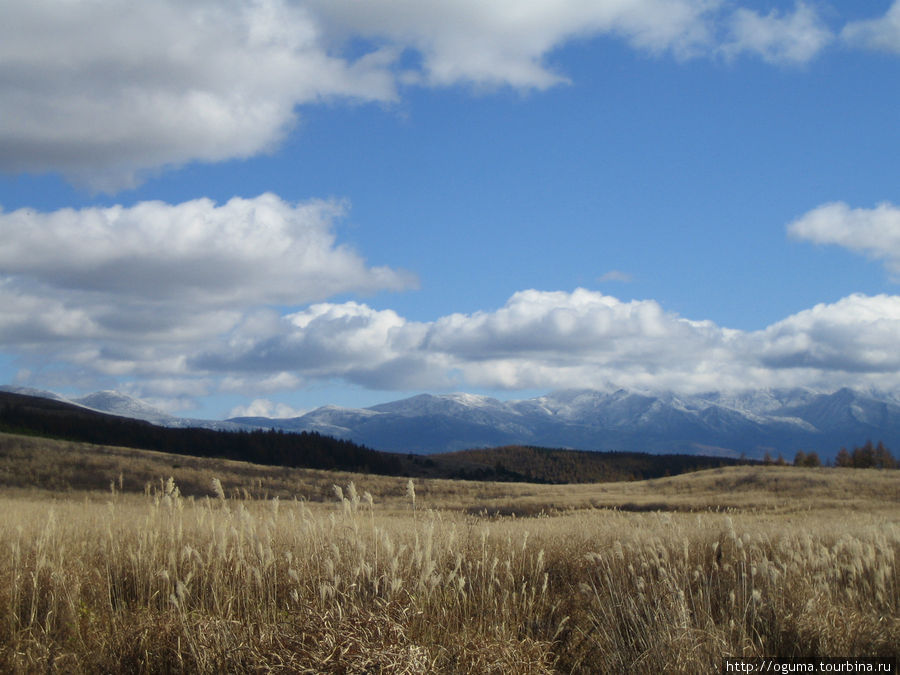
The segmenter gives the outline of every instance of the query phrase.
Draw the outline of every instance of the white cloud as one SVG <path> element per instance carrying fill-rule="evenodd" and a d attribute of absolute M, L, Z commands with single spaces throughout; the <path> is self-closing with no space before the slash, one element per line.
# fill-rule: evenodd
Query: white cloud
<path fill-rule="evenodd" d="M 900 53 L 900 1 L 895 1 L 883 16 L 875 19 L 855 21 L 846 25 L 841 33 L 841 37 L 850 44 L 866 48 Z"/>
<path fill-rule="evenodd" d="M 728 57 L 746 52 L 755 53 L 769 63 L 805 63 L 818 54 L 833 38 L 832 34 L 813 8 L 802 2 L 798 2 L 792 14 L 783 14 L 775 10 L 764 16 L 752 10 L 741 8 L 735 10 L 730 19 L 729 24 L 731 39 L 723 45 L 722 50 Z"/>
<path fill-rule="evenodd" d="M 710 363 L 725 364 L 731 355 L 728 346 L 737 333 L 706 322 L 690 321 L 662 309 L 658 303 L 649 300 L 625 302 L 597 292 L 577 288 L 573 293 L 529 291 L 518 292 L 501 308 L 493 312 L 443 317 L 432 325 L 427 344 L 428 349 L 441 351 L 452 357 L 464 378 L 481 386 L 517 389 L 595 386 L 598 382 L 614 381 L 624 385 L 643 386 L 652 380 L 658 388 L 665 381 L 678 384 L 678 388 L 702 388 Z M 724 376 L 731 366 L 718 370 Z"/>
<path fill-rule="evenodd" d="M 621 36 L 636 48 L 657 52 L 669 51 L 685 56 L 707 46 L 710 36 L 709 24 L 712 13 L 720 4 L 719 0 L 618 0 L 601 2 L 529 0 L 503 0 L 492 2 L 473 0 L 371 0 L 363 4 L 352 0 L 313 0 L 309 3 L 322 18 L 325 29 L 339 36 L 360 35 L 417 50 L 423 59 L 421 78 L 427 83 L 441 86 L 464 83 L 492 86 L 505 85 L 542 89 L 566 80 L 565 76 L 553 70 L 544 60 L 551 51 L 568 40 L 606 34 Z"/>
<path fill-rule="evenodd" d="M 253 199 L 233 199 L 220 206 L 204 199 L 173 205 L 150 201 L 131 207 L 65 209 L 46 214 L 24 209 L 0 215 L 0 337 L 5 345 L 111 375 L 142 374 L 187 374 L 187 357 L 202 345 L 226 338 L 237 342 L 271 334 L 282 320 L 269 305 L 300 306 L 344 292 L 371 293 L 386 289 L 400 290 L 415 284 L 411 275 L 382 267 L 369 267 L 357 253 L 335 242 L 334 223 L 343 209 L 329 202 L 288 203 L 268 193 Z"/>
<path fill-rule="evenodd" d="M 391 310 L 376 310 L 360 303 L 318 304 L 285 317 L 277 334 L 217 346 L 191 362 L 191 367 L 207 372 L 279 372 L 293 369 L 304 378 L 325 379 L 338 377 L 356 384 L 380 389 L 449 388 L 467 386 L 518 389 L 539 387 L 586 386 L 603 378 L 643 377 L 673 369 L 684 379 L 687 370 L 703 369 L 707 360 L 718 359 L 736 332 L 721 329 L 708 322 L 688 321 L 665 311 L 654 301 L 623 302 L 600 293 L 579 289 L 571 293 L 528 290 L 516 293 L 505 306 L 492 312 L 449 315 L 427 323 L 408 321 Z"/>
<path fill-rule="evenodd" d="M 848 384 L 900 387 L 900 357 L 895 350 L 900 329 L 900 296 L 853 296 L 794 314 L 762 330 L 747 332 L 681 317 L 652 300 L 626 301 L 583 288 L 570 292 L 527 290 L 514 294 L 501 308 L 469 314 L 451 314 L 426 322 L 408 320 L 394 310 L 374 308 L 360 302 L 318 303 L 287 313 L 256 305 L 242 305 L 242 311 L 214 321 L 215 309 L 199 306 L 195 317 L 176 315 L 187 327 L 169 316 L 166 327 L 147 339 L 144 324 L 131 316 L 133 300 L 118 303 L 125 311 L 115 332 L 104 322 L 102 314 L 117 304 L 116 289 L 40 295 L 38 286 L 16 296 L 13 279 L 0 286 L 0 335 L 28 364 L 30 354 L 36 364 L 54 364 L 58 376 L 67 369 L 83 377 L 128 378 L 143 395 L 176 400 L 180 389 L 191 398 L 210 392 L 236 392 L 255 397 L 322 383 L 344 382 L 377 390 L 544 389 L 603 386 L 608 383 L 648 390 L 694 391 L 774 386 L 842 386 Z M 45 300 L 50 318 L 34 319 Z M 43 379 L 54 370 L 43 365 L 34 376 Z M 131 298 L 135 290 L 124 284 L 123 297 Z M 172 312 L 172 305 L 162 302 L 154 306 Z"/>
<path fill-rule="evenodd" d="M 841 201 L 820 206 L 803 215 L 788 226 L 788 231 L 791 236 L 816 243 L 838 245 L 877 260 L 882 260 L 895 280 L 900 280 L 900 208 L 889 203 L 883 203 L 872 209 L 852 208 Z"/>
<path fill-rule="evenodd" d="M 680 335 L 704 341 L 703 335 L 710 325 L 691 322 L 665 312 L 655 301 L 635 301 L 624 303 L 613 297 L 582 289 L 570 293 L 560 292 L 522 291 L 513 295 L 504 307 L 489 313 L 481 312 L 471 315 L 456 314 L 439 319 L 428 333 L 428 347 L 449 353 L 476 358 L 504 357 L 513 354 L 559 354 L 558 358 L 582 359 L 586 354 L 601 360 L 608 354 L 621 359 L 628 353 L 641 357 L 646 350 L 642 341 Z"/>
<path fill-rule="evenodd" d="M 279 327 L 268 334 L 226 343 L 204 350 L 190 363 L 200 371 L 240 373 L 242 378 L 251 379 L 253 373 L 294 372 L 307 379 L 325 380 L 339 378 L 373 388 L 393 389 L 398 388 L 444 387 L 449 383 L 445 374 L 446 359 L 439 354 L 430 354 L 420 349 L 427 328 L 425 324 L 410 322 L 391 310 L 376 310 L 355 301 L 340 304 L 320 303 L 301 311 L 284 316 Z"/>
<path fill-rule="evenodd" d="M 208 373 L 240 371 L 249 382 L 254 374 L 292 370 L 308 380 L 342 379 L 350 383 L 384 390 L 485 388 L 517 390 L 601 386 L 608 382 L 649 390 L 695 391 L 773 386 L 839 386 L 850 383 L 900 384 L 900 358 L 894 349 L 900 330 L 900 296 L 854 296 L 795 314 L 761 331 L 749 332 L 728 329 L 707 321 L 692 321 L 665 311 L 653 300 L 624 302 L 597 292 L 579 289 L 570 293 L 529 290 L 517 293 L 502 307 L 494 311 L 449 315 L 427 323 L 407 321 L 391 310 L 376 310 L 358 303 L 321 304 L 285 318 L 279 335 L 205 351 L 190 366 Z"/>
<path fill-rule="evenodd" d="M 240 375 L 227 375 L 218 382 L 218 391 L 243 394 L 249 391 L 260 393 L 267 393 L 300 389 L 306 382 L 294 373 L 282 371 L 266 375 L 261 375 L 257 373 L 251 373 L 249 377 L 244 374 Z"/>
<path fill-rule="evenodd" d="M 279 403 L 273 402 L 267 399 L 254 399 L 250 404 L 233 408 L 227 415 L 228 418 L 239 417 L 257 417 L 280 418 L 289 418 L 301 416 L 307 411 L 293 408 L 283 403 Z"/>
<path fill-rule="evenodd" d="M 0 339 L 0 343 L 7 345 L 27 343 L 38 340 L 50 343 L 68 339 L 75 335 L 91 338 L 100 334 L 99 328 L 86 309 L 78 306 L 68 306 L 62 301 L 47 294 L 37 294 L 18 288 L 8 279 L 0 279 Z"/>
<path fill-rule="evenodd" d="M 396 97 L 393 78 L 375 53 L 353 62 L 330 54 L 323 44 L 315 21 L 302 6 L 281 0 L 232 1 L 204 0 L 163 0 L 135 3 L 124 0 L 98 0 L 88 3 L 54 2 L 50 0 L 13 0 L 4 4 L 0 33 L 0 168 L 11 172 L 60 170 L 73 180 L 96 189 L 114 190 L 137 183 L 142 171 L 195 160 L 210 161 L 251 156 L 274 148 L 295 122 L 295 105 L 336 97 L 386 101 Z"/>
<path fill-rule="evenodd" d="M 69 291 L 114 295 L 119 300 L 223 308 L 256 304 L 300 305 L 347 291 L 370 291 L 407 288 L 414 282 L 410 276 L 384 267 L 368 268 L 357 253 L 335 243 L 333 224 L 344 212 L 338 203 L 318 201 L 291 204 L 270 193 L 251 199 L 235 198 L 220 206 L 205 198 L 174 205 L 158 202 L 143 202 L 131 207 L 67 209 L 42 214 L 27 208 L 0 214 L 0 275 Z"/>
<path fill-rule="evenodd" d="M 638 50 L 682 58 L 752 52 L 771 62 L 800 62 L 810 60 L 830 40 L 830 33 L 807 4 L 798 4 L 792 13 L 763 15 L 716 0 L 504 0 L 489 2 L 474 0 L 162 0 L 140 3 L 118 0 L 66 3 L 47 0 L 7 0 L 0 28 L 0 170 L 16 173 L 58 171 L 77 184 L 111 192 L 140 183 L 148 173 L 191 162 L 212 162 L 253 156 L 276 149 L 297 124 L 298 107 L 336 100 L 392 102 L 404 86 L 474 85 L 479 88 L 545 89 L 569 80 L 552 64 L 553 51 L 571 41 L 607 36 L 622 39 Z"/>
<path fill-rule="evenodd" d="M 337 244 L 333 226 L 343 209 L 332 202 L 288 203 L 268 193 L 253 199 L 234 199 L 220 206 L 204 199 L 173 205 L 150 201 L 129 207 L 0 212 L 0 341 L 41 377 L 65 375 L 132 381 L 136 391 L 173 404 L 212 392 L 239 391 L 255 397 L 334 379 L 381 390 L 492 388 L 547 389 L 615 382 L 625 386 L 687 390 L 804 384 L 900 383 L 896 344 L 900 329 L 900 296 L 855 296 L 795 314 L 760 331 L 744 332 L 678 316 L 652 300 L 625 301 L 584 288 L 568 292 L 521 290 L 499 308 L 467 314 L 451 314 L 426 322 L 409 320 L 391 309 L 377 309 L 359 302 L 316 302 L 340 293 L 408 288 L 413 280 L 396 270 L 368 266 L 358 254 Z M 891 272 L 900 275 L 900 209 L 889 204 L 863 210 L 836 203 L 815 208 L 788 226 L 790 235 L 815 242 L 838 244 L 885 261 Z"/>
<path fill-rule="evenodd" d="M 750 336 L 750 340 L 757 343 L 756 350 L 764 366 L 780 369 L 806 369 L 818 372 L 821 378 L 833 372 L 884 374 L 896 379 L 900 371 L 900 352 L 897 347 L 900 330 L 900 297 L 883 295 L 869 297 L 857 293 L 832 304 L 820 304 L 808 310 L 802 311 Z"/>

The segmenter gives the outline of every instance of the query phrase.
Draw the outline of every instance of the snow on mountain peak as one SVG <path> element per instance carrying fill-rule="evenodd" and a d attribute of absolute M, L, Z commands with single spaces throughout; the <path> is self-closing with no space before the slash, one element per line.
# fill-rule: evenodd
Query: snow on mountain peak
<path fill-rule="evenodd" d="M 173 416 L 145 402 L 118 391 L 110 390 L 103 390 L 72 400 L 77 404 L 91 409 L 116 415 L 156 422 L 162 422 L 171 420 Z"/>
<path fill-rule="evenodd" d="M 316 431 L 349 439 L 384 451 L 427 452 L 496 445 L 519 444 L 599 450 L 628 450 L 658 452 L 694 452 L 713 447 L 760 457 L 763 451 L 793 453 L 798 448 L 819 452 L 826 459 L 840 448 L 870 438 L 882 440 L 889 446 L 900 447 L 900 408 L 897 397 L 846 389 L 828 393 L 804 389 L 765 389 L 740 392 L 709 392 L 701 394 L 650 393 L 623 390 L 561 390 L 540 397 L 506 402 L 478 394 L 423 394 L 362 409 L 324 406 L 294 419 L 263 419 L 226 421 L 192 420 L 174 417 L 122 392 L 106 391 L 85 396 L 71 402 L 96 410 L 170 426 L 188 426 L 224 429 L 257 428 L 280 428 L 292 431 Z M 2 388 L 13 393 L 32 393 L 10 385 Z"/>
<path fill-rule="evenodd" d="M 459 393 L 447 394 L 442 397 L 470 407 L 484 407 L 497 402 L 495 399 L 482 395 L 463 393 Z"/>

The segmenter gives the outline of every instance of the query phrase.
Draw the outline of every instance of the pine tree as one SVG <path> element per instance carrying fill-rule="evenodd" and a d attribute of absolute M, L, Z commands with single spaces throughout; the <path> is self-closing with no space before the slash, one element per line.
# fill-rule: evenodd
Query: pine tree
<path fill-rule="evenodd" d="M 851 455 L 845 447 L 841 447 L 835 458 L 835 466 L 848 468 L 853 466 L 853 459 Z"/>
<path fill-rule="evenodd" d="M 853 460 L 852 465 L 856 468 L 872 468 L 875 464 L 875 450 L 871 440 L 867 440 L 865 444 L 861 447 L 854 448 L 852 455 Z"/>
<path fill-rule="evenodd" d="M 896 468 L 896 462 L 891 454 L 884 445 L 882 441 L 879 441 L 877 446 L 874 451 L 873 464 L 876 468 L 887 469 Z"/>

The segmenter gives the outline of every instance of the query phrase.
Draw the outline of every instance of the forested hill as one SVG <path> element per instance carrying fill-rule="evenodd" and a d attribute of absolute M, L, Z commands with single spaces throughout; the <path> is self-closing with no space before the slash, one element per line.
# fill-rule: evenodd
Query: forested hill
<path fill-rule="evenodd" d="M 557 483 L 579 483 L 650 479 L 705 469 L 751 463 L 745 460 L 710 456 L 669 454 L 662 455 L 634 452 L 596 452 L 514 445 L 487 449 L 468 450 L 434 456 L 449 466 L 457 465 L 455 477 L 479 479 L 487 473 L 495 475 L 495 480 L 504 478 L 532 482 Z"/>
<path fill-rule="evenodd" d="M 379 474 L 398 475 L 403 473 L 403 464 L 397 455 L 379 452 L 345 440 L 340 440 L 313 432 L 287 433 L 271 430 L 227 432 L 196 428 L 166 428 L 139 420 L 100 413 L 66 403 L 43 398 L 0 392 L 0 431 L 40 436 L 105 445 L 111 445 L 205 457 L 218 457 L 271 465 L 360 471 Z"/>
<path fill-rule="evenodd" d="M 733 459 L 692 455 L 657 455 L 635 452 L 597 452 L 517 446 L 472 450 L 426 456 L 380 452 L 346 440 L 340 440 L 314 432 L 289 432 L 269 430 L 243 431 L 221 431 L 199 428 L 170 428 L 135 419 L 102 413 L 57 400 L 4 392 L 0 392 L 0 431 L 111 446 L 118 446 L 186 455 L 232 459 L 268 465 L 354 471 L 377 474 L 476 480 L 554 483 L 638 480 L 739 463 Z"/>

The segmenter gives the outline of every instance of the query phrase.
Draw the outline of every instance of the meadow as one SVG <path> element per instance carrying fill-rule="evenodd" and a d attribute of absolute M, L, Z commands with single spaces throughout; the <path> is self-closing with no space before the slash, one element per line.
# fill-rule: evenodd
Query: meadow
<path fill-rule="evenodd" d="M 3 435 L 0 445 L 0 670 L 7 672 L 567 673 L 718 672 L 725 656 L 900 656 L 900 473 L 893 471 L 761 466 L 729 467 L 640 482 L 560 486 L 396 478 L 246 465 Z"/>

